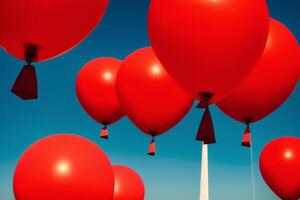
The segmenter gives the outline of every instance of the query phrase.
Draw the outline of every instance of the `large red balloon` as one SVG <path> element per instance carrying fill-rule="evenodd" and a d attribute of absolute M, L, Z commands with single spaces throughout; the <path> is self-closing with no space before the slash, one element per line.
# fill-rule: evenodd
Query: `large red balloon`
<path fill-rule="evenodd" d="M 265 0 L 172 0 L 152 0 L 151 3 L 148 18 L 148 30 L 151 43 L 156 54 L 165 68 L 184 89 L 188 91 L 201 101 L 206 98 L 206 94 L 213 94 L 213 98 L 209 99 L 209 103 L 213 103 L 219 100 L 226 94 L 233 89 L 245 78 L 259 58 L 264 48 L 268 34 L 269 18 L 267 6 Z"/>
<path fill-rule="evenodd" d="M 83 40 L 95 27 L 99 22 L 104 14 L 110 0 L 53 0 L 49 1 L 33 0 L 0 0 L 0 25 L 1 29 L 0 34 L 0 43 L 7 52 L 20 59 L 26 60 L 25 55 L 25 49 L 31 45 L 35 45 L 37 50 L 36 57 L 31 60 L 33 61 L 41 61 L 50 59 L 66 52 Z"/>
<path fill-rule="evenodd" d="M 125 166 L 117 165 L 113 166 L 115 181 L 114 195 L 112 200 L 144 200 L 145 192 L 144 184 L 140 176 L 133 170 Z"/>
<path fill-rule="evenodd" d="M 120 60 L 113 58 L 97 58 L 87 63 L 81 70 L 78 75 L 76 83 L 76 90 L 78 98 L 80 103 L 84 109 L 93 119 L 102 124 L 106 126 L 113 123 L 123 117 L 124 113 L 116 94 L 116 79 L 117 73 L 121 64 Z"/>
<path fill-rule="evenodd" d="M 165 132 L 179 122 L 184 117 L 191 107 L 193 103 L 193 99 L 180 88 L 164 69 L 152 50 L 149 46 L 148 48 L 142 48 L 131 54 L 125 59 L 120 68 L 117 78 L 117 94 L 126 114 L 135 125 L 145 133 L 154 136 L 158 136 Z"/>
<path fill-rule="evenodd" d="M 262 56 L 254 69 L 242 84 L 233 91 L 234 92 L 217 104 L 221 110 L 231 117 L 241 122 L 245 122 L 245 119 L 251 119 L 251 123 L 259 120 L 270 114 L 286 101 L 294 89 L 298 82 L 300 74 L 300 63 L 299 48 L 296 40 L 292 33 L 281 23 L 271 18 L 271 23 L 268 41 Z"/>
<path fill-rule="evenodd" d="M 20 159 L 15 170 L 13 187 L 16 200 L 104 200 L 112 200 L 114 189 L 114 177 L 112 167 L 107 156 L 97 145 L 79 136 L 62 134 L 47 137 L 35 143 L 27 149 Z"/>
<path fill-rule="evenodd" d="M 260 167 L 261 173 L 264 179 L 270 188 L 283 200 L 296 200 L 300 199 L 300 139 L 291 137 L 286 137 L 278 139 L 271 142 L 265 147 L 260 156 Z"/>

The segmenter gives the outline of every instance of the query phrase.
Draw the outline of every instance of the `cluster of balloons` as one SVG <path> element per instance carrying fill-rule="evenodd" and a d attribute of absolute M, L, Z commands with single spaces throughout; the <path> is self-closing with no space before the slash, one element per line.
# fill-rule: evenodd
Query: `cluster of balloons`
<path fill-rule="evenodd" d="M 270 188 L 283 200 L 296 200 L 300 199 L 300 139 L 292 137 L 284 137 L 272 141 L 264 148 L 261 154 L 260 159 L 260 167 L 261 173 L 264 179 Z"/>
<path fill-rule="evenodd" d="M 145 133 L 153 137 L 149 150 L 149 155 L 155 155 L 155 144 L 154 137 L 162 134 L 171 128 L 181 120 L 190 109 L 193 103 L 193 99 L 182 89 L 175 82 L 169 75 L 162 66 L 151 47 L 147 47 L 138 50 L 129 55 L 123 62 L 113 58 L 98 58 L 86 64 L 79 72 L 76 83 L 76 89 L 78 98 L 80 103 L 86 112 L 95 120 L 104 125 L 104 127 L 101 133 L 101 137 L 106 138 L 108 137 L 106 126 L 120 119 L 125 113 L 134 124 Z"/>
<path fill-rule="evenodd" d="M 57 1 L 47 1 L 25 0 L 1 0 L 0 5 L 0 46 L 10 54 L 15 57 L 23 60 L 27 63 L 23 68 L 12 88 L 12 92 L 23 99 L 35 99 L 38 97 L 37 86 L 37 80 L 34 67 L 31 62 L 39 62 L 52 59 L 65 53 L 77 45 L 88 36 L 101 20 L 110 0 L 95 0 L 75 1 L 71 0 Z"/>
<path fill-rule="evenodd" d="M 249 124 L 260 120 L 270 114 L 286 101 L 293 91 L 298 82 L 300 74 L 300 49 L 294 36 L 284 25 L 274 19 L 271 19 L 268 39 L 263 53 L 256 65 L 249 75 L 233 92 L 217 104 L 222 111 L 234 119 L 247 124 L 243 142 L 248 146 L 250 145 L 249 135 L 250 131 Z"/>
<path fill-rule="evenodd" d="M 207 143 L 214 143 L 215 139 L 211 117 L 208 108 L 208 104 L 215 103 L 227 114 L 237 120 L 247 124 L 261 119 L 269 114 L 281 105 L 289 96 L 298 82 L 300 73 L 300 60 L 299 47 L 295 38 L 289 30 L 279 22 L 269 18 L 268 9 L 265 1 L 256 0 L 204 1 L 184 1 L 180 2 L 173 0 L 168 1 L 152 0 L 150 6 L 148 24 L 150 40 L 155 52 L 165 68 L 178 83 L 195 98 L 202 101 L 198 107 L 207 108 L 196 138 Z M 250 133 L 249 126 L 246 133 Z"/>
<path fill-rule="evenodd" d="M 76 92 L 80 103 L 86 112 L 95 120 L 103 125 L 100 137 L 108 138 L 107 126 L 113 124 L 125 115 L 143 132 L 152 137 L 148 155 L 155 155 L 155 137 L 164 133 L 177 124 L 191 108 L 195 99 L 200 101 L 197 108 L 205 109 L 196 138 L 206 144 L 216 143 L 213 121 L 209 108 L 210 104 L 215 104 L 226 114 L 238 121 L 247 124 L 242 142 L 242 146 L 251 146 L 250 124 L 260 120 L 270 114 L 286 101 L 298 83 L 300 75 L 300 48 L 293 34 L 282 24 L 274 19 L 270 18 L 266 1 L 258 0 L 209 0 L 203 1 L 151 0 L 148 16 L 148 30 L 151 46 L 140 49 L 127 56 L 123 61 L 113 58 L 98 58 L 87 63 L 79 72 L 76 83 Z M 61 1 L 51 1 L 47 2 L 32 0 L 23 1 L 0 0 L 0 45 L 10 54 L 26 62 L 11 91 L 23 99 L 37 99 L 37 80 L 33 62 L 45 61 L 56 57 L 68 51 L 82 41 L 99 23 L 108 5 L 109 0 Z M 123 199 L 117 191 L 132 192 L 126 179 L 113 178 L 113 169 L 104 153 L 96 146 L 80 137 L 67 135 L 50 136 L 36 143 L 25 152 L 17 166 L 14 182 L 15 195 L 18 200 L 43 199 L 112 199 L 113 190 L 117 193 L 115 199 Z M 141 179 L 132 182 L 137 185 L 130 199 L 143 199 L 143 190 Z M 128 169 L 116 165 L 114 174 L 121 177 L 135 176 L 133 172 L 127 173 Z M 286 199 L 300 196 L 295 193 L 290 197 L 286 191 L 278 191 L 277 187 L 284 187 L 276 183 L 270 183 L 276 193 Z M 261 162 L 262 170 L 269 167 L 264 161 L 273 156 L 262 156 Z M 262 172 L 267 182 L 272 179 L 272 175 Z M 57 196 L 61 190 L 65 190 L 63 196 Z M 300 182 L 294 182 L 298 187 Z M 294 143 L 288 140 L 287 144 Z"/>
<path fill-rule="evenodd" d="M 119 165 L 112 166 L 108 158 L 99 146 L 80 136 L 68 134 L 60 134 L 47 137 L 35 143 L 27 149 L 21 157 L 16 167 L 14 175 L 13 187 L 16 200 L 35 200 L 39 199 L 48 200 L 133 200 L 144 200 L 145 191 L 143 181 L 137 173 L 128 167 Z"/>
<path fill-rule="evenodd" d="M 196 138 L 206 144 L 216 143 L 213 122 L 209 109 L 209 105 L 214 103 L 225 113 L 234 119 L 246 124 L 246 129 L 242 141 L 243 146 L 251 147 L 251 142 L 250 124 L 268 116 L 286 101 L 298 83 L 300 75 L 300 48 L 293 34 L 282 24 L 274 19 L 270 18 L 266 1 L 256 0 L 228 0 L 224 1 L 214 0 L 191 0 L 187 1 L 167 0 L 151 0 L 148 16 L 148 32 L 152 47 L 159 60 L 165 69 L 183 89 L 200 102 L 197 107 L 205 110 Z M 299 191 L 299 183 L 295 188 Z M 287 199 L 296 199 L 300 198 L 290 198 L 283 196 Z"/>
<path fill-rule="evenodd" d="M 300 72 L 300 49 L 294 36 L 283 24 L 269 17 L 268 8 L 265 1 L 255 0 L 236 1 L 189 1 L 185 2 L 153 0 L 150 4 L 148 19 L 148 31 L 152 47 L 148 47 L 137 50 L 121 61 L 111 58 L 100 58 L 92 61 L 85 65 L 77 77 L 77 93 L 80 103 L 90 116 L 105 126 L 100 136 L 107 138 L 107 131 L 106 126 L 116 121 L 126 114 L 135 125 L 145 133 L 153 137 L 149 150 L 149 154 L 153 155 L 155 151 L 154 137 L 165 132 L 181 120 L 190 109 L 194 99 L 201 101 L 197 107 L 205 109 L 196 139 L 208 144 L 216 142 L 212 118 L 209 109 L 209 105 L 215 103 L 225 114 L 247 125 L 243 140 L 242 145 L 251 146 L 250 124 L 267 116 L 284 103 L 298 83 Z"/>

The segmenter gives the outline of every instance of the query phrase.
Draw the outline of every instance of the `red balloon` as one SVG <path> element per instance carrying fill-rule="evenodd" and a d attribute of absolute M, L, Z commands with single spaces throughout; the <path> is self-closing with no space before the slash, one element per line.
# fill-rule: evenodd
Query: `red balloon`
<path fill-rule="evenodd" d="M 291 137 L 284 137 L 272 141 L 265 147 L 260 156 L 260 167 L 261 173 L 265 181 L 272 190 L 283 200 L 296 200 L 300 199 L 300 139 Z"/>
<path fill-rule="evenodd" d="M 147 47 L 136 51 L 128 56 L 121 65 L 117 78 L 117 94 L 126 114 L 133 123 L 145 133 L 149 135 L 156 136 L 161 135 L 180 121 L 190 109 L 193 103 L 193 99 L 180 88 L 164 69 L 155 55 L 151 47 Z"/>
<path fill-rule="evenodd" d="M 213 94 L 213 97 L 209 99 L 209 103 L 215 103 L 231 90 L 235 88 L 246 76 L 250 71 L 259 58 L 264 48 L 268 34 L 269 20 L 269 16 L 266 1 L 258 0 L 190 0 L 186 1 L 170 0 L 152 0 L 151 3 L 148 18 L 148 31 L 151 43 L 156 54 L 165 68 L 176 81 L 187 91 L 188 91 L 200 100 L 205 100 L 206 94 Z"/>
<path fill-rule="evenodd" d="M 36 49 L 36 56 L 30 61 L 44 61 L 60 55 L 68 51 L 79 43 L 94 29 L 101 19 L 108 5 L 109 0 L 63 0 L 65 1 L 57 0 L 46 1 L 34 0 L 0 0 L 0 25 L 1 29 L 0 34 L 0 43 L 7 52 L 16 57 L 27 61 L 25 54 L 26 49 L 33 45 Z"/>
<path fill-rule="evenodd" d="M 77 96 L 81 105 L 84 109 L 93 119 L 102 124 L 106 126 L 115 122 L 125 115 L 123 109 L 120 104 L 116 94 L 116 79 L 117 73 L 121 64 L 120 60 L 113 58 L 98 58 L 91 61 L 84 66 L 79 73 L 77 79 L 76 84 L 76 88 Z"/>
<path fill-rule="evenodd" d="M 114 177 L 112 167 L 108 158 L 102 150 L 97 145 L 82 137 L 74 135 L 61 134 L 47 137 L 35 143 L 27 149 L 20 159 L 15 170 L 13 186 L 16 200 L 92 200 L 112 200 L 114 189 Z"/>
<path fill-rule="evenodd" d="M 244 123 L 247 118 L 254 122 L 264 118 L 275 110 L 282 104 L 283 104 L 290 95 L 296 86 L 298 82 L 300 74 L 300 63 L 299 48 L 296 40 L 292 33 L 281 23 L 271 18 L 271 22 L 269 37 L 264 51 L 259 61 L 251 73 L 239 87 L 235 89 L 233 93 L 217 104 L 221 110 L 231 117 Z"/>
<path fill-rule="evenodd" d="M 112 200 L 144 200 L 145 192 L 144 184 L 140 176 L 133 170 L 125 166 L 118 165 L 114 165 L 113 168 L 115 178 L 115 182 L 114 195 Z"/>

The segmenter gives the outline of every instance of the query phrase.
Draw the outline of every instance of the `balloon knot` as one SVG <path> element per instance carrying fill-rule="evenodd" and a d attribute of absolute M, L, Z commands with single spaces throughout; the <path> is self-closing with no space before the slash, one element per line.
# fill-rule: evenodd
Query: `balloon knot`
<path fill-rule="evenodd" d="M 30 65 L 32 62 L 32 61 L 37 59 L 38 57 L 38 52 L 40 48 L 37 44 L 29 43 L 25 43 L 27 44 L 24 44 L 25 51 L 24 52 L 24 56 L 27 63 L 28 64 Z"/>
<path fill-rule="evenodd" d="M 209 92 L 200 92 L 198 93 L 201 100 L 200 101 L 198 105 L 197 104 L 197 108 L 204 109 L 205 109 L 209 106 L 211 98 L 215 95 L 214 94 Z"/>

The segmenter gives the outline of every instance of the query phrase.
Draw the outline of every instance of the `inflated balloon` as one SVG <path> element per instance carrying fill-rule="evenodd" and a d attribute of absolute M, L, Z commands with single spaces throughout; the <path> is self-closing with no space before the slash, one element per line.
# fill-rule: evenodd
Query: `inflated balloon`
<path fill-rule="evenodd" d="M 117 94 L 126 114 L 133 123 L 145 133 L 153 137 L 149 151 L 150 156 L 155 154 L 155 147 L 154 136 L 157 136 L 162 134 L 179 122 L 186 114 L 192 106 L 193 100 L 189 95 L 185 93 L 169 75 L 164 69 L 151 48 L 147 47 L 138 50 L 128 56 L 121 65 L 117 78 Z"/>
<path fill-rule="evenodd" d="M 100 123 L 104 125 L 104 127 L 101 132 L 101 138 L 108 138 L 108 133 L 107 126 L 115 122 L 125 115 L 117 97 L 116 90 L 116 78 L 121 62 L 120 60 L 113 58 L 97 58 L 87 63 L 81 70 L 78 75 L 76 83 L 76 90 L 78 99 L 80 103 L 86 112 L 95 120 Z"/>
<path fill-rule="evenodd" d="M 284 137 L 272 141 L 265 147 L 260 156 L 260 167 L 261 173 L 265 181 L 270 188 L 283 200 L 296 200 L 300 199 L 300 143 L 300 138 L 288 137 Z"/>
<path fill-rule="evenodd" d="M 152 0 L 151 3 L 148 18 L 148 29 L 151 43 L 155 52 L 165 68 L 186 90 L 191 92 L 197 98 L 202 100 L 201 94 L 212 93 L 213 97 L 210 99 L 210 103 L 215 102 L 239 84 L 251 69 L 253 65 L 259 58 L 264 48 L 268 34 L 269 18 L 267 6 L 265 1 L 257 0 L 223 0 L 219 1 L 207 0 L 200 1 L 196 0 L 183 1 L 171 0 L 162 1 L 160 0 Z"/>
<path fill-rule="evenodd" d="M 29 68 L 33 68 L 30 62 L 44 61 L 58 56 L 68 51 L 79 43 L 94 29 L 101 19 L 108 5 L 109 0 L 87 0 L 83 1 L 77 0 L 66 0 L 62 1 L 58 0 L 47 1 L 29 0 L 24 1 L 22 0 L 1 0 L 0 5 L 0 43 L 7 52 L 15 57 L 26 61 L 27 62 L 16 81 L 12 89 L 13 92 L 22 99 L 32 99 L 37 98 L 36 84 L 34 70 Z"/>
<path fill-rule="evenodd" d="M 241 122 L 246 123 L 248 127 L 246 132 L 250 133 L 249 124 L 257 121 L 265 117 L 271 113 L 284 103 L 293 91 L 298 82 L 300 74 L 300 63 L 299 48 L 296 40 L 292 33 L 281 23 L 271 18 L 270 23 L 270 30 L 268 40 L 262 56 L 249 76 L 227 97 L 217 104 L 222 111 L 231 117 Z"/>
<path fill-rule="evenodd" d="M 114 195 L 112 200 L 144 200 L 145 192 L 144 184 L 143 181 L 139 175 L 133 170 L 125 166 L 117 165 L 116 165 L 112 167 L 114 172 L 115 182 Z"/>
<path fill-rule="evenodd" d="M 190 92 L 196 98 L 203 101 L 198 108 L 206 108 L 209 104 L 214 103 L 220 100 L 233 89 L 245 78 L 259 58 L 264 48 L 268 34 L 269 20 L 269 16 L 266 1 L 256 0 L 193 0 L 186 1 L 169 0 L 152 0 L 151 3 L 148 16 L 148 31 L 151 43 L 156 54 L 164 67 L 170 74 L 185 90 Z M 196 139 L 204 141 L 206 143 L 215 143 L 214 137 L 213 126 L 210 122 L 210 114 L 208 109 L 206 109 L 206 114 L 200 126 Z M 210 132 L 200 130 L 213 130 Z"/>
<path fill-rule="evenodd" d="M 26 150 L 20 159 L 15 170 L 13 184 L 14 192 L 16 200 L 65 200 L 111 200 L 114 192 L 114 177 L 113 170 L 108 158 L 102 150 L 97 145 L 82 137 L 74 135 L 61 134 L 47 137 L 35 143 Z"/>

